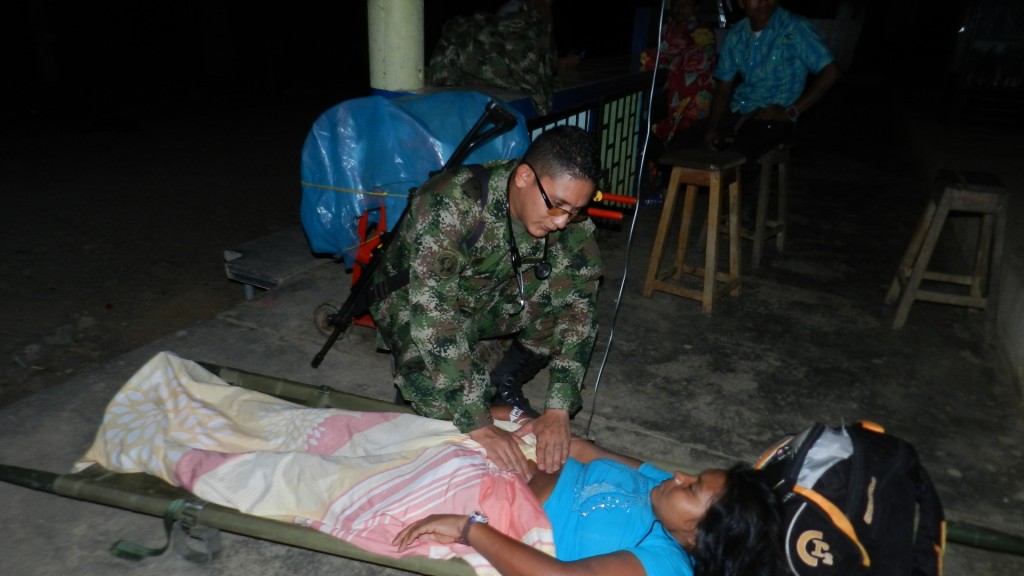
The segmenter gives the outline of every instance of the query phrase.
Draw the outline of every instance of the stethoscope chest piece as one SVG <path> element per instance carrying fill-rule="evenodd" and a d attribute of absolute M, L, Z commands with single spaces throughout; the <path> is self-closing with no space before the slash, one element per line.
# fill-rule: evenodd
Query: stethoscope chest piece
<path fill-rule="evenodd" d="M 535 265 L 534 269 L 536 277 L 542 280 L 546 279 L 550 276 L 551 272 L 551 266 L 547 261 L 543 261 Z M 545 243 L 545 252 L 547 246 Z"/>

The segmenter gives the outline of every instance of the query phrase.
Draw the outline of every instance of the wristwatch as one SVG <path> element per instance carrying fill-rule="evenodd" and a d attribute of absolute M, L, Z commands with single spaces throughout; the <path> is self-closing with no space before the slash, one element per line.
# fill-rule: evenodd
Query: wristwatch
<path fill-rule="evenodd" d="M 514 423 L 520 417 L 526 412 L 523 409 L 515 405 L 510 412 L 509 417 L 509 421 Z"/>
<path fill-rule="evenodd" d="M 799 116 L 799 111 L 795 105 L 790 105 L 786 110 L 786 115 L 788 119 L 792 122 L 796 122 Z"/>
<path fill-rule="evenodd" d="M 469 545 L 468 540 L 469 531 L 472 525 L 478 523 L 483 524 L 487 524 L 489 520 L 487 516 L 479 512 L 473 512 L 468 518 L 461 532 L 458 542 L 465 545 Z"/>

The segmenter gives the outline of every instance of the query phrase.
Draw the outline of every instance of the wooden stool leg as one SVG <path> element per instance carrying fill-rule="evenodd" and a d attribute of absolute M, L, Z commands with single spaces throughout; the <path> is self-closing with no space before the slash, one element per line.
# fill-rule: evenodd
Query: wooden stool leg
<path fill-rule="evenodd" d="M 680 222 L 679 235 L 677 242 L 676 265 L 673 277 L 676 280 L 681 280 L 686 274 L 691 272 L 692 267 L 687 265 L 685 261 L 687 253 L 690 233 L 691 232 L 696 198 L 698 190 L 697 186 L 693 185 L 687 185 L 683 203 L 683 209 Z"/>
<path fill-rule="evenodd" d="M 896 312 L 893 328 L 898 329 L 902 327 L 906 320 L 911 306 L 917 294 L 918 289 L 928 266 L 929 262 L 947 218 L 949 210 L 948 195 L 944 194 L 929 224 L 919 253 L 916 258 L 911 272 Z"/>
<path fill-rule="evenodd" d="M 752 270 L 758 270 L 763 250 L 764 239 L 766 228 L 767 213 L 770 193 L 772 170 L 772 164 L 767 161 L 762 161 L 757 202 L 751 261 L 751 266 Z"/>
<path fill-rule="evenodd" d="M 734 283 L 734 287 L 730 292 L 731 296 L 740 296 L 741 254 L 742 239 L 741 234 L 741 186 L 739 169 L 738 168 L 728 188 L 730 209 L 729 222 L 729 231 L 730 261 L 728 281 Z"/>
<path fill-rule="evenodd" d="M 1006 224 L 1006 200 L 1001 198 L 995 216 L 995 224 L 992 242 L 991 263 L 988 286 L 986 312 L 986 338 L 989 343 L 995 339 L 997 321 L 1002 265 L 1003 252 Z"/>
<path fill-rule="evenodd" d="M 777 215 L 776 215 L 778 230 L 776 237 L 776 250 L 780 253 L 784 252 L 784 247 L 788 226 L 788 150 L 786 156 L 778 166 L 778 188 Z"/>
<path fill-rule="evenodd" d="M 702 221 L 700 230 L 696 238 L 698 246 L 706 246 L 706 242 L 708 237 L 708 230 L 707 221 L 706 219 Z"/>
<path fill-rule="evenodd" d="M 643 296 L 650 297 L 653 291 L 653 282 L 659 269 L 665 242 L 672 219 L 672 214 L 682 172 L 677 168 L 672 171 L 656 235 L 643 290 Z"/>
<path fill-rule="evenodd" d="M 894 303 L 900 295 L 901 289 L 905 284 L 910 275 L 924 240 L 925 235 L 935 215 L 936 205 L 933 200 L 929 200 L 923 213 L 916 226 L 907 249 L 903 257 L 885 300 L 886 305 Z"/>
<path fill-rule="evenodd" d="M 713 172 L 710 177 L 709 202 L 707 220 L 707 231 L 706 252 L 704 265 L 702 307 L 703 313 L 711 315 L 713 306 L 715 281 L 717 270 L 717 251 L 719 238 L 718 233 L 720 213 L 721 189 L 721 173 Z"/>
<path fill-rule="evenodd" d="M 990 262 L 990 255 L 994 231 L 995 217 L 989 213 L 982 216 L 975 256 L 975 261 L 970 290 L 970 294 L 975 297 L 982 297 L 987 291 L 987 281 Z"/>

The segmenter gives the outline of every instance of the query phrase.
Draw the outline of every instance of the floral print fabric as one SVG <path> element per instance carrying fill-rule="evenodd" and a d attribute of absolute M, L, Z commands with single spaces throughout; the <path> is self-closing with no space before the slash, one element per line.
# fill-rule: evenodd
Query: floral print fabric
<path fill-rule="evenodd" d="M 660 56 L 657 49 L 650 49 L 641 54 L 641 70 L 648 71 L 657 69 L 667 72 L 667 81 L 664 90 L 668 112 L 666 117 L 657 121 L 652 128 L 656 136 L 665 143 L 675 135 L 708 115 L 714 88 L 712 74 L 716 57 L 716 42 L 713 29 L 693 18 L 681 22 L 670 21 L 663 27 L 660 45 Z"/>

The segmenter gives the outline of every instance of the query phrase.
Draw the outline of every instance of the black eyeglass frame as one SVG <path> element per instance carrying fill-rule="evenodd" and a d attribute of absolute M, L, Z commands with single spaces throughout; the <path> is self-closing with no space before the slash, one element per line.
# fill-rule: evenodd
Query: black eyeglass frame
<path fill-rule="evenodd" d="M 554 205 L 541 184 L 541 176 L 533 166 L 527 162 L 522 162 L 522 164 L 528 167 L 534 174 L 538 190 L 547 209 L 548 216 L 559 217 L 565 215 L 569 217 L 569 222 L 574 223 L 578 223 L 587 220 L 589 216 L 586 212 L 586 206 L 575 211 L 571 211 Z"/>

